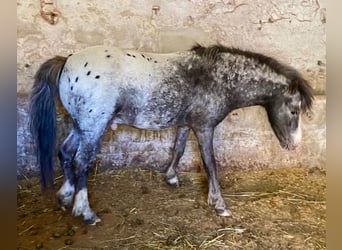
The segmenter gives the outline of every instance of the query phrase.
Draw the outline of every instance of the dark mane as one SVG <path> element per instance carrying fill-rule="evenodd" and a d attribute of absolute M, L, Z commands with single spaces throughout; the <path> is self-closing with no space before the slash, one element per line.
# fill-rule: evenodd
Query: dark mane
<path fill-rule="evenodd" d="M 222 45 L 213 45 L 208 47 L 204 47 L 198 44 L 191 48 L 191 51 L 195 52 L 198 56 L 202 57 L 208 61 L 208 63 L 214 63 L 221 59 L 221 53 L 228 53 L 242 56 L 253 59 L 258 63 L 266 65 L 275 72 L 284 76 L 289 80 L 289 85 L 288 89 L 291 94 L 295 93 L 298 90 L 301 95 L 302 102 L 301 107 L 303 111 L 310 109 L 312 105 L 313 99 L 313 89 L 308 83 L 301 75 L 298 71 L 289 66 L 282 64 L 275 59 L 261 54 L 232 47 L 226 47 Z"/>

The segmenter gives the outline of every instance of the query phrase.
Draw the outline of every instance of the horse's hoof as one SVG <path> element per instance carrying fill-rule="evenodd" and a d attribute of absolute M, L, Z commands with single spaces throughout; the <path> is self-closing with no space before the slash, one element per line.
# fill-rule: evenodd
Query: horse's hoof
<path fill-rule="evenodd" d="M 175 176 L 171 178 L 167 178 L 166 181 L 170 186 L 174 187 L 178 187 L 179 185 L 178 177 L 176 176 Z"/>
<path fill-rule="evenodd" d="M 74 197 L 70 196 L 72 197 L 57 197 L 57 201 L 62 210 L 64 211 L 72 206 L 72 198 Z"/>
<path fill-rule="evenodd" d="M 226 217 L 230 217 L 232 216 L 232 212 L 228 209 L 215 209 L 216 213 L 220 216 Z"/>
<path fill-rule="evenodd" d="M 94 225 L 92 226 L 97 225 L 95 224 L 101 222 L 101 219 L 95 215 L 93 215 L 95 216 L 89 219 L 84 219 L 84 224 L 89 225 Z"/>

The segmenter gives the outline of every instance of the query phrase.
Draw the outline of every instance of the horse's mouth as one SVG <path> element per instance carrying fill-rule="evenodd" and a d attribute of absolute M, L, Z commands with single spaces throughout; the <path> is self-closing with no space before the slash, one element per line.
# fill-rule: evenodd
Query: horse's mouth
<path fill-rule="evenodd" d="M 297 141 L 292 140 L 292 138 L 287 138 L 280 133 L 276 133 L 276 135 L 279 141 L 280 145 L 283 149 L 285 149 L 289 151 L 294 151 L 299 148 L 300 143 Z"/>
<path fill-rule="evenodd" d="M 290 151 L 294 151 L 299 148 L 299 144 L 297 144 L 289 142 L 282 142 L 284 143 L 280 143 L 282 148 L 283 148 Z"/>

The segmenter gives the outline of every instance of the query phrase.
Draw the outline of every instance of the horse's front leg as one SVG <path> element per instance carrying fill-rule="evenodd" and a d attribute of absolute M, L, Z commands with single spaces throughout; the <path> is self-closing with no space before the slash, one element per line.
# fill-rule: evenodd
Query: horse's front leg
<path fill-rule="evenodd" d="M 200 148 L 202 158 L 204 167 L 208 178 L 209 189 L 208 198 L 208 204 L 214 206 L 216 211 L 218 215 L 223 216 L 231 216 L 231 212 L 225 202 L 221 194 L 220 187 L 218 182 L 217 173 L 217 169 L 214 154 L 213 146 L 213 142 L 214 128 L 201 128 L 197 129 L 194 129 Z"/>
<path fill-rule="evenodd" d="M 177 176 L 178 164 L 180 159 L 184 153 L 184 151 L 189 133 L 190 129 L 189 127 L 178 127 L 177 132 L 177 134 L 174 146 L 172 160 L 167 170 L 166 175 L 166 179 L 167 183 L 173 186 L 178 186 L 179 184 L 178 178 Z"/>

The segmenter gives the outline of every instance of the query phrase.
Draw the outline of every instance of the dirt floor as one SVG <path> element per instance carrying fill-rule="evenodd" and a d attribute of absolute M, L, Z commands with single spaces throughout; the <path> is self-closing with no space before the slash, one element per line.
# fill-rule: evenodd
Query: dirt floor
<path fill-rule="evenodd" d="M 72 217 L 71 209 L 64 212 L 57 205 L 53 199 L 47 199 L 42 196 L 37 178 L 18 181 L 17 188 L 17 239 L 18 249 L 326 249 L 326 172 L 318 168 L 288 168 L 256 171 L 220 171 L 220 182 L 224 198 L 230 206 L 234 216 L 227 218 L 220 217 L 206 204 L 207 184 L 205 176 L 201 173 L 180 173 L 180 187 L 173 188 L 164 183 L 164 176 L 157 172 L 141 170 L 109 171 L 104 173 L 91 175 L 88 186 L 90 203 L 102 221 L 95 226 L 84 225 L 81 217 Z M 56 187 L 61 186 L 62 176 L 56 178 Z"/>

